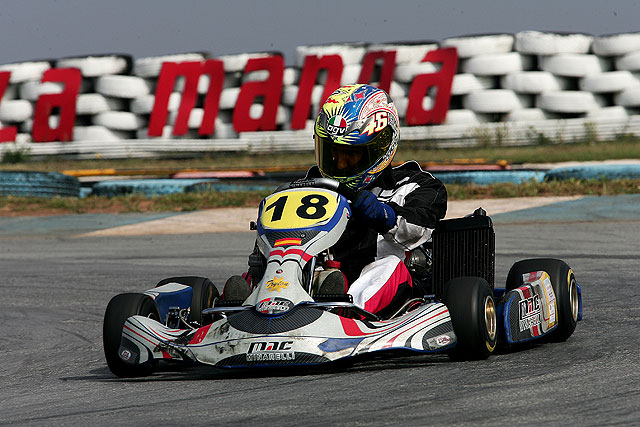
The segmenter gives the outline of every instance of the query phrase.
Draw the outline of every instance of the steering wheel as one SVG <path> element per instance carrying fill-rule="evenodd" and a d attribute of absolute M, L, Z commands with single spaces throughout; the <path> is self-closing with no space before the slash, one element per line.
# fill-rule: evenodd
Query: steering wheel
<path fill-rule="evenodd" d="M 352 202 L 356 199 L 358 193 L 350 189 L 344 184 L 332 179 L 326 178 L 310 178 L 306 179 L 301 179 L 280 185 L 275 191 L 276 192 L 282 191 L 287 189 L 311 187 L 312 188 L 322 188 L 337 192 Z"/>

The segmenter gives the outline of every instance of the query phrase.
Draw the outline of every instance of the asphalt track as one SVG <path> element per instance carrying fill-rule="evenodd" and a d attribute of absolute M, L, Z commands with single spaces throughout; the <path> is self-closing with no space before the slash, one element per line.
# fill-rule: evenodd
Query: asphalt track
<path fill-rule="evenodd" d="M 444 356 L 416 356 L 394 359 L 375 359 L 339 369 L 304 372 L 266 372 L 232 374 L 199 367 L 178 370 L 167 368 L 146 379 L 122 380 L 113 376 L 106 366 L 102 352 L 101 333 L 103 313 L 110 298 L 120 292 L 145 290 L 164 277 L 189 274 L 210 276 L 217 284 L 243 268 L 254 235 L 248 232 L 134 235 L 86 235 L 88 231 L 156 218 L 135 216 L 66 218 L 0 218 L 0 338 L 0 425 L 251 425 L 260 424 L 299 425 L 638 425 L 640 421 L 640 354 L 638 292 L 638 238 L 640 234 L 640 196 L 611 197 L 593 197 L 494 215 L 497 245 L 496 276 L 502 282 L 511 264 L 518 259 L 541 256 L 560 257 L 570 264 L 583 288 L 584 318 L 568 342 L 532 346 L 525 349 L 497 354 L 486 361 L 452 363 Z"/>

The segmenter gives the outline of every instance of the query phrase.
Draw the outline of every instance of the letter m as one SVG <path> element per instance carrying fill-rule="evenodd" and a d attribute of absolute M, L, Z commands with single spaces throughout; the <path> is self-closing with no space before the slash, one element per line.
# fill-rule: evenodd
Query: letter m
<path fill-rule="evenodd" d="M 267 343 L 265 342 L 252 342 L 250 345 L 248 352 L 249 353 L 251 353 L 255 351 L 264 351 L 266 347 Z"/>
<path fill-rule="evenodd" d="M 172 134 L 176 136 L 187 134 L 188 128 L 188 121 L 190 113 L 195 106 L 198 94 L 197 89 L 199 79 L 201 75 L 206 74 L 210 77 L 210 84 L 205 98 L 204 115 L 198 133 L 203 136 L 213 134 L 215 126 L 215 119 L 218 113 L 220 96 L 225 75 L 222 61 L 212 59 L 202 62 L 198 61 L 192 62 L 182 62 L 178 63 L 168 62 L 163 63 L 156 88 L 154 105 L 151 114 L 148 133 L 149 136 L 161 136 L 163 128 L 167 122 L 169 98 L 174 89 L 175 83 L 179 76 L 184 77 L 185 81 L 184 89 L 181 95 L 181 101 Z"/>

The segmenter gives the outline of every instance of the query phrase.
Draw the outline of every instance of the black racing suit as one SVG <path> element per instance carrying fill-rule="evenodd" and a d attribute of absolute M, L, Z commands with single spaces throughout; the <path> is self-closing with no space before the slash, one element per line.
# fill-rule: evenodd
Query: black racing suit
<path fill-rule="evenodd" d="M 412 161 L 393 168 L 389 167 L 365 189 L 371 191 L 381 201 L 392 207 L 397 216 L 395 226 L 382 234 L 366 226 L 363 222 L 355 220 L 349 222 L 344 234 L 332 248 L 334 259 L 341 262 L 341 269 L 351 284 L 358 277 L 363 267 L 380 257 L 393 254 L 397 255 L 400 259 L 404 259 L 404 252 L 412 249 L 429 240 L 437 222 L 445 216 L 447 205 L 447 192 L 441 181 L 429 173 L 422 170 L 418 163 Z M 322 177 L 318 167 L 314 166 L 307 173 L 306 178 Z"/>

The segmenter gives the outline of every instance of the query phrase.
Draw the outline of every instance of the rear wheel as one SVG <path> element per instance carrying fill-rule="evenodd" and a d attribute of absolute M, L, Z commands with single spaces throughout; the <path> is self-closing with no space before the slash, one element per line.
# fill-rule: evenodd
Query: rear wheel
<path fill-rule="evenodd" d="M 213 283 L 207 278 L 196 276 L 182 276 L 180 277 L 173 277 L 161 280 L 156 286 L 156 287 L 164 285 L 168 283 L 178 283 L 183 285 L 192 287 L 193 291 L 190 315 L 190 320 L 205 326 L 207 319 L 203 318 L 202 314 L 202 310 L 212 307 L 216 298 L 219 298 L 219 292 Z"/>
<path fill-rule="evenodd" d="M 527 259 L 516 262 L 511 268 L 507 276 L 506 289 L 507 292 L 522 285 L 522 274 L 538 271 L 544 271 L 548 274 L 555 294 L 558 313 L 558 325 L 549 335 L 549 339 L 556 341 L 566 341 L 574 332 L 577 322 L 579 306 L 577 283 L 572 269 L 562 260 L 550 258 L 541 258 L 537 259 Z"/>
<path fill-rule="evenodd" d="M 487 281 L 479 277 L 459 277 L 451 280 L 445 285 L 444 296 L 444 302 L 449 310 L 453 326 L 457 339 L 457 343 L 453 350 L 448 353 L 453 360 L 479 360 L 488 358 L 495 348 L 497 336 L 497 323 L 496 306 L 491 289 Z"/>
<path fill-rule="evenodd" d="M 160 317 L 158 309 L 152 299 L 147 295 L 136 293 L 127 293 L 117 295 L 110 300 L 105 313 L 103 328 L 103 341 L 104 351 L 107 363 L 111 371 L 119 377 L 136 377 L 150 375 L 154 366 L 153 362 L 137 365 L 132 365 L 125 362 L 120 358 L 119 353 L 122 337 L 123 326 L 127 318 L 136 315 L 144 316 L 159 321 Z"/>

